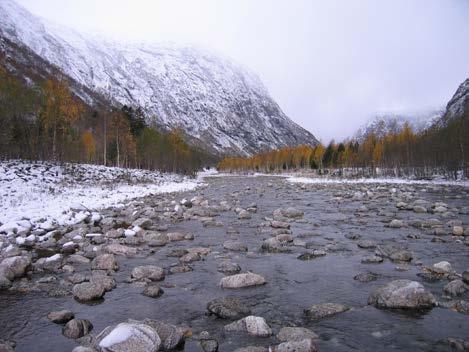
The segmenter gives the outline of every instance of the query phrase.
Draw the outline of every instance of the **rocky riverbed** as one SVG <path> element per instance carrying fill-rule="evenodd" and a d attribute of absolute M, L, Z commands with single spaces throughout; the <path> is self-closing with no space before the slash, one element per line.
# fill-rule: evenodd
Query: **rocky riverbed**
<path fill-rule="evenodd" d="M 32 223 L 26 218 L 18 223 L 0 227 L 0 339 L 0 351 L 102 352 L 175 350 L 188 351 L 331 351 L 469 351 L 469 187 L 429 184 L 293 184 L 280 177 L 227 177 L 206 177 L 204 187 L 191 192 L 149 196 L 120 207 L 90 213 L 76 224 L 60 225 L 49 221 Z"/>

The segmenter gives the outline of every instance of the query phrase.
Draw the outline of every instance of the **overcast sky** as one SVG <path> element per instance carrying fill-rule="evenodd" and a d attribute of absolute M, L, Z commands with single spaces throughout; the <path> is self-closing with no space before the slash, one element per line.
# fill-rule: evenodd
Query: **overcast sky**
<path fill-rule="evenodd" d="M 384 112 L 415 113 L 443 107 L 463 80 L 469 77 L 469 0 L 355 0 L 332 1 L 294 0 L 107 0 L 16 0 L 32 12 L 53 21 L 67 25 L 83 32 L 91 32 L 128 41 L 168 41 L 192 43 L 215 49 L 253 69 L 261 78 L 273 96 L 288 116 L 326 142 L 333 138 L 340 139 L 350 135 L 373 115 Z"/>

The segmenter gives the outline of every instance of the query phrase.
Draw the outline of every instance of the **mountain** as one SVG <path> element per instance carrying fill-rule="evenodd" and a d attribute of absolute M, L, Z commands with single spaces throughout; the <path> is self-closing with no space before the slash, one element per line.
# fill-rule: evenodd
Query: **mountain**
<path fill-rule="evenodd" d="M 50 23 L 35 16 L 11 0 L 0 0 L 0 36 L 12 43 L 28 48 L 42 59 L 57 67 L 79 85 L 108 98 L 115 103 L 141 107 L 147 116 L 149 124 L 165 130 L 180 126 L 192 142 L 214 153 L 249 155 L 263 150 L 303 144 L 315 145 L 318 141 L 313 135 L 290 120 L 283 112 L 256 75 L 246 68 L 226 58 L 196 47 L 170 44 L 123 44 L 85 36 L 67 28 Z"/>
<path fill-rule="evenodd" d="M 420 132 L 430 127 L 439 120 L 440 120 L 444 112 L 442 111 L 431 111 L 431 112 L 411 114 L 380 114 L 376 116 L 367 123 L 358 129 L 358 130 L 352 138 L 360 142 L 363 141 L 366 137 L 372 133 L 381 138 L 382 137 L 390 132 L 400 131 L 406 122 L 410 125 L 414 132 Z"/>
<path fill-rule="evenodd" d="M 444 121 L 450 121 L 459 118 L 469 119 L 469 77 L 459 86 L 456 92 L 450 101 L 448 102 L 444 116 Z"/>

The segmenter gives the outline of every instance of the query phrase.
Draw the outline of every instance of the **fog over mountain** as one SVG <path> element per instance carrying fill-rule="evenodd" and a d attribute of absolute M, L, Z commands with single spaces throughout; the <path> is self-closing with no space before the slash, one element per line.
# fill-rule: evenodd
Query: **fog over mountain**
<path fill-rule="evenodd" d="M 288 116 L 324 141 L 349 136 L 376 114 L 422 114 L 443 108 L 452 96 L 455 89 L 469 73 L 469 48 L 463 44 L 469 36 L 469 2 L 463 0 L 447 2 L 433 1 L 362 1 L 358 3 L 346 1 L 312 1 L 308 0 L 282 1 L 184 1 L 172 2 L 143 0 L 137 1 L 88 0 L 63 2 L 58 0 L 18 0 L 35 14 L 82 31 L 97 33 L 103 36 L 126 41 L 153 42 L 169 41 L 199 44 L 220 52 L 249 67 L 258 74 L 273 97 Z"/>

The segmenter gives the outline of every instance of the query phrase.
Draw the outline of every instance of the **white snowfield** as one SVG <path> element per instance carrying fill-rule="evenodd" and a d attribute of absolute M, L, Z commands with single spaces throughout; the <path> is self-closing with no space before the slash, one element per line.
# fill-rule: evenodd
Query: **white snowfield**
<path fill-rule="evenodd" d="M 67 164 L 61 166 L 45 162 L 32 163 L 20 161 L 0 161 L 0 219 L 1 227 L 14 227 L 17 222 L 23 219 L 28 219 L 32 223 L 46 223 L 50 221 L 62 224 L 71 224 L 80 222 L 91 213 L 94 217 L 100 215 L 94 211 L 111 206 L 123 206 L 132 199 L 154 194 L 185 191 L 194 189 L 202 184 L 201 178 L 193 179 L 174 174 L 164 174 L 154 171 L 109 167 L 93 165 Z"/>

